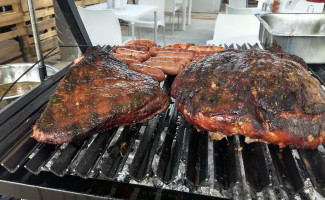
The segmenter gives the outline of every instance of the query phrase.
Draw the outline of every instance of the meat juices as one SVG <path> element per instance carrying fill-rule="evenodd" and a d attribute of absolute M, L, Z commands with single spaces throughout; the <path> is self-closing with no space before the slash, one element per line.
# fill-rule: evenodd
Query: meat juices
<path fill-rule="evenodd" d="M 161 90 L 158 83 L 150 77 L 130 70 L 127 65 L 119 61 L 109 54 L 105 52 L 99 47 L 93 47 L 87 51 L 85 57 L 68 70 L 65 76 L 58 85 L 54 94 L 50 97 L 49 102 L 45 110 L 37 121 L 33 129 L 33 138 L 41 142 L 56 144 L 61 144 L 65 142 L 77 142 L 92 134 L 105 131 L 113 127 L 144 122 L 168 108 L 170 100 L 168 96 Z"/>
<path fill-rule="evenodd" d="M 176 100 L 177 107 L 186 119 L 200 130 L 212 131 L 211 138 L 215 139 L 221 133 L 227 135 L 243 135 L 250 138 L 278 145 L 282 148 L 287 145 L 302 148 L 315 148 L 325 140 L 325 93 L 318 81 L 308 74 L 307 70 L 298 63 L 294 57 L 275 54 L 264 50 L 249 50 L 245 51 L 235 50 L 229 50 L 217 53 L 193 63 L 182 71 L 175 79 L 172 86 L 171 93 Z"/>

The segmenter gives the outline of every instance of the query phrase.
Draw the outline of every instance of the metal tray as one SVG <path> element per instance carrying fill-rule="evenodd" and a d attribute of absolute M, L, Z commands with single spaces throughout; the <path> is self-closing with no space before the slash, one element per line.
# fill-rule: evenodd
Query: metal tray
<path fill-rule="evenodd" d="M 289 14 L 270 14 L 256 15 L 260 22 L 259 38 L 262 44 L 266 47 L 270 46 L 273 41 L 282 46 L 283 50 L 288 53 L 296 55 L 301 57 L 308 63 L 314 63 L 316 64 L 325 63 L 325 53 L 324 49 L 325 45 L 325 14 L 299 14 L 291 13 Z"/>

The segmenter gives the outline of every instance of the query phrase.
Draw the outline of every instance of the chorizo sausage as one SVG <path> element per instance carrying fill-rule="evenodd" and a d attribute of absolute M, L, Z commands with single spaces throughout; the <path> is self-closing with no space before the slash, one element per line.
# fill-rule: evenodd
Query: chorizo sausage
<path fill-rule="evenodd" d="M 188 48 L 188 50 L 201 51 L 221 51 L 225 50 L 225 48 L 218 46 L 192 46 Z"/>
<path fill-rule="evenodd" d="M 116 49 L 122 48 L 135 50 L 140 51 L 149 51 L 149 48 L 145 46 L 133 45 L 126 45 L 124 46 L 114 46 L 112 50 L 112 52 L 116 52 Z"/>
<path fill-rule="evenodd" d="M 168 47 L 166 48 L 181 49 L 187 49 L 195 44 L 189 43 L 176 43 L 174 44 L 167 45 L 163 48 Z"/>
<path fill-rule="evenodd" d="M 130 54 L 132 55 L 141 57 L 142 61 L 144 61 L 148 59 L 149 59 L 150 55 L 150 53 L 149 52 L 139 51 L 123 48 L 118 48 L 117 50 L 116 48 L 116 53 L 121 54 Z"/>
<path fill-rule="evenodd" d="M 144 64 L 154 68 L 160 69 L 162 71 L 166 74 L 169 75 L 176 75 L 180 73 L 183 69 L 183 66 L 181 64 L 173 62 L 163 61 L 147 61 L 142 64 Z"/>
<path fill-rule="evenodd" d="M 191 61 L 192 61 L 194 57 L 194 53 L 192 52 L 181 52 L 165 51 L 159 51 L 156 56 L 159 57 L 172 57 L 185 58 Z"/>
<path fill-rule="evenodd" d="M 134 64 L 130 64 L 129 67 L 131 70 L 144 74 L 148 75 L 160 82 L 165 80 L 165 75 L 160 69 L 154 68 L 151 67 L 143 64 L 138 64 L 132 63 Z"/>
<path fill-rule="evenodd" d="M 184 67 L 187 67 L 191 62 L 191 61 L 185 58 L 171 57 L 152 57 L 148 60 L 151 61 L 168 61 L 172 62 L 179 63 Z"/>
<path fill-rule="evenodd" d="M 118 59 L 122 60 L 125 59 L 130 59 L 137 60 L 141 62 L 145 61 L 139 56 L 137 56 L 130 54 L 124 54 L 112 53 L 112 55 Z"/>
<path fill-rule="evenodd" d="M 126 43 L 125 45 L 134 45 L 145 46 L 149 48 L 154 47 L 152 46 L 157 46 L 157 45 L 154 41 L 145 39 L 138 39 L 136 40 L 132 40 Z"/>
<path fill-rule="evenodd" d="M 137 60 L 128 58 L 125 58 L 121 59 L 124 63 L 129 64 L 141 64 L 141 62 Z"/>
<path fill-rule="evenodd" d="M 194 61 L 198 61 L 202 59 L 202 58 L 206 56 L 204 55 L 195 55 L 194 59 L 192 60 Z"/>

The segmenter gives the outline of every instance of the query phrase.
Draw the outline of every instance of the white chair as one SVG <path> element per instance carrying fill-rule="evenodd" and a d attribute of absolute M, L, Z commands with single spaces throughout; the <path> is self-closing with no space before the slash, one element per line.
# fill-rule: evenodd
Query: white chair
<path fill-rule="evenodd" d="M 157 17 L 157 28 L 160 26 L 164 27 L 163 28 L 163 41 L 165 46 L 165 12 L 164 14 L 165 8 L 165 0 L 139 0 L 138 3 L 138 4 L 143 5 L 154 5 L 158 6 Z M 154 28 L 154 16 L 155 15 L 151 14 L 143 17 L 138 20 L 135 21 L 135 26 L 139 27 Z M 140 36 L 139 37 L 140 39 Z"/>
<path fill-rule="evenodd" d="M 234 8 L 246 8 L 247 4 L 246 0 L 229 0 L 229 6 L 233 7 Z"/>
<path fill-rule="evenodd" d="M 83 8 L 78 6 L 77 8 L 80 16 L 82 20 L 88 34 L 93 45 L 98 45 L 102 46 L 107 45 L 113 46 L 114 45 L 122 45 L 122 37 L 121 28 L 118 19 L 112 10 L 91 10 Z"/>
<path fill-rule="evenodd" d="M 174 32 L 174 26 L 175 16 L 175 12 L 178 11 L 178 27 L 179 25 L 179 12 L 181 8 L 181 7 L 178 3 L 177 5 L 175 0 L 166 0 L 165 3 L 165 13 L 168 12 L 166 13 L 171 13 L 172 15 L 172 32 Z"/>
<path fill-rule="evenodd" d="M 226 14 L 231 14 L 246 15 L 253 14 L 252 10 L 249 8 L 234 8 L 230 6 L 227 3 L 226 5 Z"/>

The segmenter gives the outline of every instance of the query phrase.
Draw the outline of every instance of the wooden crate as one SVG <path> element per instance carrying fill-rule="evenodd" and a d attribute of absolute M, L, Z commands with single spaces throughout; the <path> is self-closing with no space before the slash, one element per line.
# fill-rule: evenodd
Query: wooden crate
<path fill-rule="evenodd" d="M 20 11 L 20 0 L 0 0 L 0 6 L 12 6 L 8 11 L 0 12 L 0 64 L 8 63 L 13 62 L 22 62 L 23 60 L 22 53 L 19 44 L 17 40 L 17 36 L 22 36 L 23 38 L 26 34 L 26 30 L 24 26 L 24 22 L 23 15 Z M 27 47 L 24 51 L 28 51 Z"/>
<path fill-rule="evenodd" d="M 2 30 L 6 27 L 10 26 L 10 30 L 6 31 L 0 32 L 0 64 L 12 62 L 22 62 L 23 60 L 21 49 L 17 40 L 17 36 L 21 36 L 27 57 L 29 61 L 37 61 L 34 42 L 28 7 L 27 0 L 0 0 L 0 6 L 11 6 L 12 9 L 4 12 L 0 12 L 0 30 Z M 53 0 L 34 0 L 34 4 L 37 23 L 43 54 L 45 54 L 58 45 L 58 42 L 56 26 L 53 4 Z M 106 0 L 75 0 L 76 5 L 81 6 L 86 6 L 106 2 Z M 51 53 L 53 54 L 58 53 L 59 49 Z"/>

